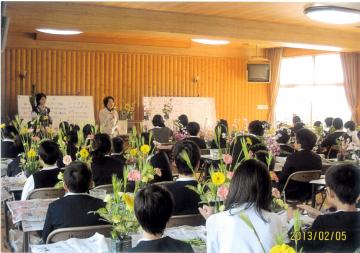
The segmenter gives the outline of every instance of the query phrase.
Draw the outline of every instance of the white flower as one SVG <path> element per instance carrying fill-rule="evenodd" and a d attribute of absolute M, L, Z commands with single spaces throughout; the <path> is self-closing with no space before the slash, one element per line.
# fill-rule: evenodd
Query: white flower
<path fill-rule="evenodd" d="M 66 166 L 70 164 L 72 161 L 72 159 L 70 155 L 65 155 L 63 158 L 63 162 Z"/>

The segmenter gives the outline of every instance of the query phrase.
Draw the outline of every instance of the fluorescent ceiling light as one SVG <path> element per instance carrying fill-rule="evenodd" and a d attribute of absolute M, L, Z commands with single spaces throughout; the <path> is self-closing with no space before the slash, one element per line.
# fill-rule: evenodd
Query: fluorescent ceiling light
<path fill-rule="evenodd" d="M 226 40 L 221 40 L 205 39 L 198 38 L 196 39 L 192 39 L 193 42 L 204 44 L 211 45 L 222 45 L 229 44 L 230 42 Z"/>
<path fill-rule="evenodd" d="M 35 29 L 38 31 L 44 33 L 60 35 L 77 35 L 83 33 L 83 32 L 75 30 L 67 30 L 51 29 Z"/>
<path fill-rule="evenodd" d="M 360 22 L 360 10 L 346 8 L 342 7 L 332 6 L 311 6 L 313 7 L 309 7 L 304 10 L 304 14 L 311 19 L 321 22 L 325 23 L 336 24 L 351 24 Z"/>

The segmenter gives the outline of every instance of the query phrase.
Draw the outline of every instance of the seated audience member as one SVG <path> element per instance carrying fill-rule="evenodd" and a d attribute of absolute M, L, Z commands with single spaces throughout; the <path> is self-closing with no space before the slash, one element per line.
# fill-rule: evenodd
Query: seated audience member
<path fill-rule="evenodd" d="M 249 135 L 240 135 L 235 138 L 232 143 L 230 147 L 230 152 L 233 156 L 233 158 L 231 168 L 235 169 L 236 164 L 240 163 L 244 157 L 244 152 L 243 154 L 241 140 L 243 137 L 246 142 L 248 148 L 250 151 L 254 145 L 256 148 L 256 151 L 252 150 L 253 153 L 260 149 L 257 148 L 261 143 L 260 138 L 262 138 L 264 134 L 264 127 L 262 122 L 258 120 L 254 121 L 250 122 L 249 127 L 248 125 Z M 263 146 L 259 146 L 262 149 Z"/>
<path fill-rule="evenodd" d="M 66 192 L 65 196 L 51 203 L 48 209 L 42 234 L 43 243 L 45 242 L 49 234 L 54 230 L 62 228 L 85 226 L 92 226 L 106 224 L 105 222 L 100 219 L 99 215 L 90 212 L 100 209 L 106 205 L 102 200 L 93 197 L 88 194 L 89 189 L 93 187 L 92 175 L 91 171 L 84 162 L 72 162 L 69 166 L 65 167 L 64 178 L 64 188 Z"/>
<path fill-rule="evenodd" d="M 291 154 L 294 153 L 294 148 L 287 144 L 289 143 L 291 131 L 288 129 L 284 128 L 276 132 L 277 137 L 277 141 L 280 147 L 280 157 L 286 157 Z"/>
<path fill-rule="evenodd" d="M 174 147 L 174 158 L 177 169 L 179 174 L 179 178 L 174 182 L 170 184 L 166 185 L 167 189 L 174 195 L 175 206 L 173 215 L 178 215 L 193 214 L 198 213 L 198 203 L 200 202 L 200 198 L 198 194 L 191 190 L 186 187 L 187 185 L 191 185 L 196 187 L 198 183 L 194 176 L 194 172 L 198 169 L 200 161 L 200 151 L 198 147 L 193 141 L 184 140 L 176 143 Z M 188 156 L 191 164 L 191 168 L 187 163 L 183 155 Z"/>
<path fill-rule="evenodd" d="M 217 141 L 213 140 L 212 141 L 210 145 L 211 149 L 217 149 L 221 148 L 222 149 L 227 147 L 227 141 L 228 129 L 226 124 L 225 126 L 225 123 L 221 123 L 221 121 L 220 121 L 215 128 L 215 133 L 220 136 L 219 137 L 220 140 L 218 144 Z M 227 125 L 227 123 L 225 120 L 226 123 Z"/>
<path fill-rule="evenodd" d="M 295 115 L 292 119 L 293 127 L 290 128 L 291 132 L 291 136 L 295 136 L 295 132 L 296 134 L 294 127 L 295 129 L 296 124 L 301 123 L 302 123 L 301 118 L 299 116 Z"/>
<path fill-rule="evenodd" d="M 225 211 L 214 214 L 212 214 L 212 208 L 205 206 L 199 209 L 200 213 L 207 219 L 206 223 L 207 239 L 207 252 L 210 253 L 224 252 L 222 253 L 243 252 L 264 252 L 261 245 L 253 232 L 245 222 L 241 219 L 240 214 L 242 213 L 248 216 L 257 232 L 264 247 L 265 252 L 270 252 L 270 250 L 275 244 L 275 237 L 281 233 L 281 220 L 278 215 L 270 211 L 270 206 L 272 198 L 272 192 L 270 175 L 264 163 L 251 159 L 243 162 L 235 172 L 231 181 L 228 195 L 225 201 Z"/>
<path fill-rule="evenodd" d="M 38 152 L 40 160 L 39 162 L 43 164 L 43 168 L 27 178 L 22 193 L 21 200 L 25 200 L 30 192 L 35 189 L 42 188 L 50 187 L 54 187 L 59 180 L 58 175 L 60 171 L 56 164 L 60 155 L 60 151 L 58 146 L 55 142 L 48 140 L 41 142 Z"/>
<path fill-rule="evenodd" d="M 92 141 L 95 134 L 96 134 L 96 130 L 94 126 L 90 124 L 86 124 L 83 128 L 82 130 L 83 134 L 83 137 L 85 141 L 85 145 L 89 145 L 91 141 Z"/>
<path fill-rule="evenodd" d="M 255 151 L 254 155 L 257 160 L 263 162 L 267 167 L 269 171 L 274 171 L 275 165 L 275 157 L 272 157 L 270 153 L 268 151 L 262 150 L 260 150 L 256 152 Z"/>
<path fill-rule="evenodd" d="M 196 122 L 189 122 L 187 128 L 187 130 L 190 135 L 191 136 L 185 139 L 193 141 L 196 145 L 197 144 L 200 149 L 206 149 L 206 144 L 203 138 L 198 137 L 198 135 L 200 131 L 200 125 Z"/>
<path fill-rule="evenodd" d="M 109 135 L 105 134 L 96 134 L 94 138 L 93 145 L 92 160 L 92 164 L 91 166 L 93 175 L 93 179 L 95 183 L 95 186 L 108 184 L 112 184 L 112 175 L 116 174 L 118 178 L 123 178 L 123 169 L 124 165 L 123 162 L 115 158 L 109 156 L 111 149 L 111 143 Z"/>
<path fill-rule="evenodd" d="M 183 133 L 186 133 L 187 131 L 187 126 L 189 122 L 188 119 L 187 115 L 183 114 L 179 116 L 178 119 L 178 120 L 181 125 L 181 129 L 179 130 Z"/>
<path fill-rule="evenodd" d="M 70 130 L 67 136 L 67 154 L 71 156 L 72 160 L 75 161 L 76 159 L 76 154 L 78 151 L 78 146 L 77 148 L 78 142 L 78 134 L 76 130 Z"/>
<path fill-rule="evenodd" d="M 63 121 L 62 122 L 61 121 L 59 125 L 59 129 L 65 137 L 66 136 L 69 134 L 70 130 L 70 125 L 67 121 Z"/>
<path fill-rule="evenodd" d="M 131 252 L 194 252 L 190 244 L 163 235 L 167 223 L 172 215 L 174 205 L 171 193 L 163 187 L 155 185 L 150 185 L 145 188 L 141 189 L 136 195 L 134 206 L 135 215 L 143 230 L 143 237 L 134 248 L 129 251 Z"/>
<path fill-rule="evenodd" d="M 20 161 L 22 154 L 23 153 L 25 152 L 21 138 L 29 138 L 25 135 L 23 136 L 17 136 L 15 140 L 15 146 L 18 154 L 16 158 L 8 165 L 7 172 L 7 176 L 12 177 L 13 177 L 19 174 L 22 170 L 20 166 Z"/>
<path fill-rule="evenodd" d="M 163 118 L 161 115 L 154 115 L 152 122 L 154 127 L 154 128 L 150 130 L 155 141 L 161 143 L 168 143 L 170 139 L 173 135 L 173 133 L 171 129 L 165 126 Z"/>
<path fill-rule="evenodd" d="M 173 180 L 171 168 L 171 164 L 168 156 L 165 151 L 160 151 L 156 153 L 150 158 L 150 163 L 152 167 L 158 170 L 156 176 L 155 174 L 154 179 L 152 182 L 172 181 Z"/>
<path fill-rule="evenodd" d="M 320 156 L 316 154 L 312 151 L 316 143 L 317 137 L 311 130 L 307 129 L 300 129 L 296 134 L 296 141 L 295 146 L 298 151 L 288 156 L 281 172 L 279 175 L 279 190 L 282 191 L 285 184 L 289 176 L 293 173 L 298 171 L 315 170 L 322 170 L 322 164 Z M 311 186 L 309 183 L 290 181 L 286 188 L 286 199 L 305 201 L 311 197 Z"/>
<path fill-rule="evenodd" d="M 15 144 L 14 144 L 16 136 L 18 135 L 17 131 L 15 127 L 11 125 L 6 125 L 2 130 L 1 149 L 1 157 L 4 158 L 16 158 L 17 154 L 18 154 L 17 151 Z"/>
<path fill-rule="evenodd" d="M 338 139 L 346 133 L 343 130 L 343 121 L 339 118 L 335 118 L 333 121 L 333 126 L 335 130 L 334 132 L 326 136 L 324 140 L 322 141 L 321 146 L 325 155 L 328 155 L 329 158 L 336 158 L 338 150 L 330 150 L 332 146 L 333 146 L 337 145 Z"/>
<path fill-rule="evenodd" d="M 112 138 L 112 150 L 113 152 L 110 156 L 119 160 L 123 162 L 124 165 L 126 162 L 126 158 L 124 157 L 124 153 L 123 151 L 124 147 L 124 143 L 122 138 L 118 136 L 119 137 L 116 137 Z"/>
<path fill-rule="evenodd" d="M 322 126 L 322 122 L 320 121 L 315 121 L 313 124 L 314 127 L 321 127 Z"/>
<path fill-rule="evenodd" d="M 333 119 L 334 121 L 333 117 L 327 117 L 326 119 L 325 117 L 324 123 L 325 121 L 325 126 L 324 130 L 326 135 L 327 135 L 333 132 L 334 131 L 333 128 Z"/>
<path fill-rule="evenodd" d="M 322 233 L 332 235 L 334 239 L 328 240 L 321 240 L 317 239 L 309 240 L 300 240 L 298 248 L 304 247 L 304 252 L 355 252 L 360 246 L 360 212 L 355 206 L 360 194 L 360 167 L 350 164 L 343 164 L 333 166 L 327 170 L 325 178 L 327 189 L 327 200 L 330 206 L 334 206 L 337 210 L 336 212 L 318 215 L 311 227 L 305 234 L 313 235 Z M 335 239 L 340 237 L 342 239 Z"/>
<path fill-rule="evenodd" d="M 345 139 L 350 138 L 350 139 L 355 145 L 360 146 L 360 141 L 358 137 L 358 131 L 356 129 L 356 125 L 354 121 L 347 121 L 344 125 L 345 129 L 347 130 Z"/>

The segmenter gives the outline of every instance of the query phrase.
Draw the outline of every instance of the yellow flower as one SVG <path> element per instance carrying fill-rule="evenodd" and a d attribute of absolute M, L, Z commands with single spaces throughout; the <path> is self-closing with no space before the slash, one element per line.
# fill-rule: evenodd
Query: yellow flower
<path fill-rule="evenodd" d="M 134 155 L 135 157 L 137 153 L 137 149 L 134 148 L 130 150 L 130 155 L 134 157 Z"/>
<path fill-rule="evenodd" d="M 119 215 L 114 215 L 112 218 L 112 222 L 115 223 L 115 224 L 120 222 L 121 220 L 121 216 Z"/>
<path fill-rule="evenodd" d="M 81 158 L 86 159 L 89 155 L 89 153 L 87 149 L 84 148 L 80 150 L 80 154 Z"/>
<path fill-rule="evenodd" d="M 272 247 L 270 251 L 270 253 L 295 253 L 295 252 L 294 248 L 291 247 L 285 244 L 281 244 L 283 245 L 277 245 Z"/>
<path fill-rule="evenodd" d="M 122 196 L 122 200 L 125 202 L 126 206 L 128 209 L 129 210 L 133 210 L 134 206 L 134 197 L 128 194 L 124 193 Z"/>
<path fill-rule="evenodd" d="M 28 128 L 24 127 L 20 130 L 20 134 L 23 134 L 21 135 L 26 134 L 28 133 Z"/>
<path fill-rule="evenodd" d="M 212 174 L 211 177 L 213 183 L 217 186 L 218 186 L 222 185 L 225 181 L 225 177 L 224 173 L 220 172 L 216 172 Z"/>
<path fill-rule="evenodd" d="M 34 158 L 36 155 L 36 151 L 34 149 L 30 149 L 27 153 L 27 157 L 30 158 Z"/>
<path fill-rule="evenodd" d="M 145 144 L 143 145 L 142 145 L 140 149 L 143 154 L 148 154 L 150 151 L 150 146 Z"/>
<path fill-rule="evenodd" d="M 247 144 L 252 145 L 252 141 L 251 138 L 247 137 L 246 140 Z"/>
<path fill-rule="evenodd" d="M 5 124 L 0 124 L 0 129 L 1 129 L 5 128 Z"/>

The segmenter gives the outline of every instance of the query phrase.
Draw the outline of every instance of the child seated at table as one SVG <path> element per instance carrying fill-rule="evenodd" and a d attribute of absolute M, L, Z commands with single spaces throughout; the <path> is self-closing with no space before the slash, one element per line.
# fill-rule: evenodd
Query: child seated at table
<path fill-rule="evenodd" d="M 189 122 L 187 128 L 187 130 L 190 135 L 191 136 L 186 139 L 192 141 L 196 144 L 197 144 L 200 149 L 205 149 L 207 148 L 204 139 L 198 137 L 198 135 L 200 131 L 200 125 L 196 122 Z"/>
<path fill-rule="evenodd" d="M 26 200 L 29 193 L 34 189 L 52 187 L 56 185 L 59 180 L 57 177 L 60 171 L 56 164 L 60 155 L 60 151 L 58 145 L 52 141 L 48 140 L 42 142 L 39 147 L 38 153 L 39 155 L 40 161 L 43 165 L 43 168 L 35 173 L 29 177 L 25 183 L 22 193 L 21 200 Z"/>
<path fill-rule="evenodd" d="M 167 223 L 171 217 L 174 205 L 171 193 L 161 186 L 155 185 L 151 185 L 139 191 L 136 196 L 134 205 L 135 215 L 143 230 L 143 238 L 138 242 L 137 246 L 130 250 L 130 252 L 193 252 L 191 245 L 181 241 L 163 235 Z"/>
<path fill-rule="evenodd" d="M 91 171 L 85 163 L 81 162 L 72 162 L 69 166 L 65 167 L 64 178 L 64 188 L 66 192 L 65 196 L 55 201 L 50 204 L 47 213 L 44 228 L 42 234 L 42 239 L 45 243 L 49 234 L 54 230 L 61 228 L 85 226 L 92 226 L 106 224 L 98 215 L 91 212 L 97 210 L 105 206 L 105 203 L 100 199 L 94 198 L 87 193 L 92 186 L 93 186 L 92 175 Z"/>
<path fill-rule="evenodd" d="M 353 252 L 360 247 L 360 211 L 355 207 L 360 194 L 360 167 L 350 164 L 341 164 L 333 166 L 327 170 L 325 180 L 327 188 L 327 198 L 330 206 L 334 206 L 337 211 L 332 213 L 322 214 L 318 215 L 309 230 L 301 233 L 302 237 L 300 243 L 300 247 L 304 247 L 304 252 Z M 316 233 L 318 240 L 314 237 Z M 313 238 L 310 240 L 310 235 Z"/>

